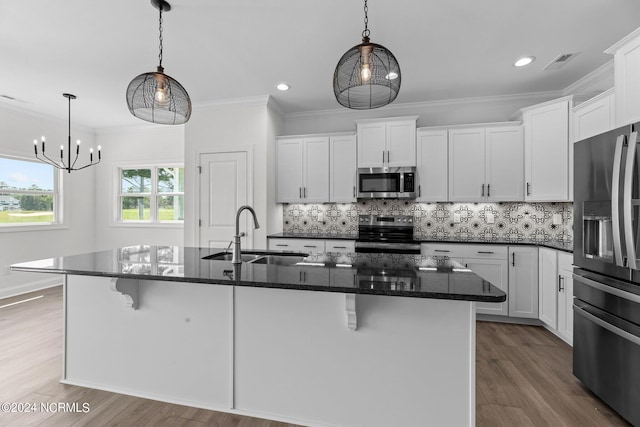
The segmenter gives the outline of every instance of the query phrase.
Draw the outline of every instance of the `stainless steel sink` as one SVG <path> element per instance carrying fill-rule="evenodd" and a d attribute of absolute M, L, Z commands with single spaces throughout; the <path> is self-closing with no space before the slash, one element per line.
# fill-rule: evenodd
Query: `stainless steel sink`
<path fill-rule="evenodd" d="M 309 255 L 304 253 L 284 252 L 258 251 L 242 251 L 241 256 L 242 262 L 259 264 L 274 265 L 287 266 L 295 264 L 301 261 Z M 228 252 L 219 252 L 202 258 L 204 259 L 218 261 L 232 261 L 232 253 Z"/>

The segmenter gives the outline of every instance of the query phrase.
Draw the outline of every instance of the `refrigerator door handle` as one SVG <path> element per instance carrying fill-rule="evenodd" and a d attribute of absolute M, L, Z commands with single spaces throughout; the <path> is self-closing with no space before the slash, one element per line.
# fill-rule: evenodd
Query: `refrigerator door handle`
<path fill-rule="evenodd" d="M 613 249 L 616 266 L 624 267 L 620 230 L 619 196 L 620 192 L 619 186 L 622 158 L 622 151 L 625 140 L 625 135 L 620 135 L 617 139 L 615 147 L 612 177 L 611 203 L 613 240 Z"/>
<path fill-rule="evenodd" d="M 573 307 L 575 313 L 584 317 L 594 323 L 620 337 L 637 345 L 640 345 L 640 338 L 603 320 L 596 316 L 588 312 L 582 308 L 574 304 Z"/>
<path fill-rule="evenodd" d="M 635 241 L 635 234 L 633 228 L 633 213 L 632 198 L 635 159 L 636 158 L 637 132 L 632 132 L 629 138 L 625 168 L 623 188 L 623 223 L 626 246 L 628 267 L 634 270 L 638 269 L 636 260 Z"/>

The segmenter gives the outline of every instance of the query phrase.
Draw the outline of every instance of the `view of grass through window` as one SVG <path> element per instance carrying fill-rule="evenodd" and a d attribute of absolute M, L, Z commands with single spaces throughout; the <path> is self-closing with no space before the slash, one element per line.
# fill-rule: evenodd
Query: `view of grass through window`
<path fill-rule="evenodd" d="M 16 159 L 0 157 L 0 225 L 48 223 L 56 222 L 55 212 L 56 196 L 54 181 L 55 177 L 55 171 L 53 167 L 42 163 Z"/>
<path fill-rule="evenodd" d="M 184 168 L 174 167 L 153 167 L 155 168 L 121 169 L 120 217 L 123 222 L 132 221 L 163 222 L 184 221 Z"/>

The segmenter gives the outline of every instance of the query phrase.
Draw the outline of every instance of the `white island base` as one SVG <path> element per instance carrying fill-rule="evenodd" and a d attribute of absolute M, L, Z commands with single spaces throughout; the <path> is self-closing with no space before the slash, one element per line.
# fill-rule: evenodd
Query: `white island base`
<path fill-rule="evenodd" d="M 68 275 L 65 284 L 65 362 L 62 382 L 163 401 L 311 426 L 421 426 L 475 426 L 475 303 L 469 301 L 362 295 L 306 291 L 162 281 L 114 279 L 102 277 Z"/>

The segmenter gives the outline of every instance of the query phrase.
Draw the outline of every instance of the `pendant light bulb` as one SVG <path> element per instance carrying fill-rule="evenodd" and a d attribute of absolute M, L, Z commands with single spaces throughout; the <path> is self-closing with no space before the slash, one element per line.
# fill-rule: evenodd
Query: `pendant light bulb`
<path fill-rule="evenodd" d="M 367 82 L 370 80 L 371 76 L 371 71 L 370 66 L 368 63 L 364 63 L 361 67 L 360 75 L 363 82 Z"/>

